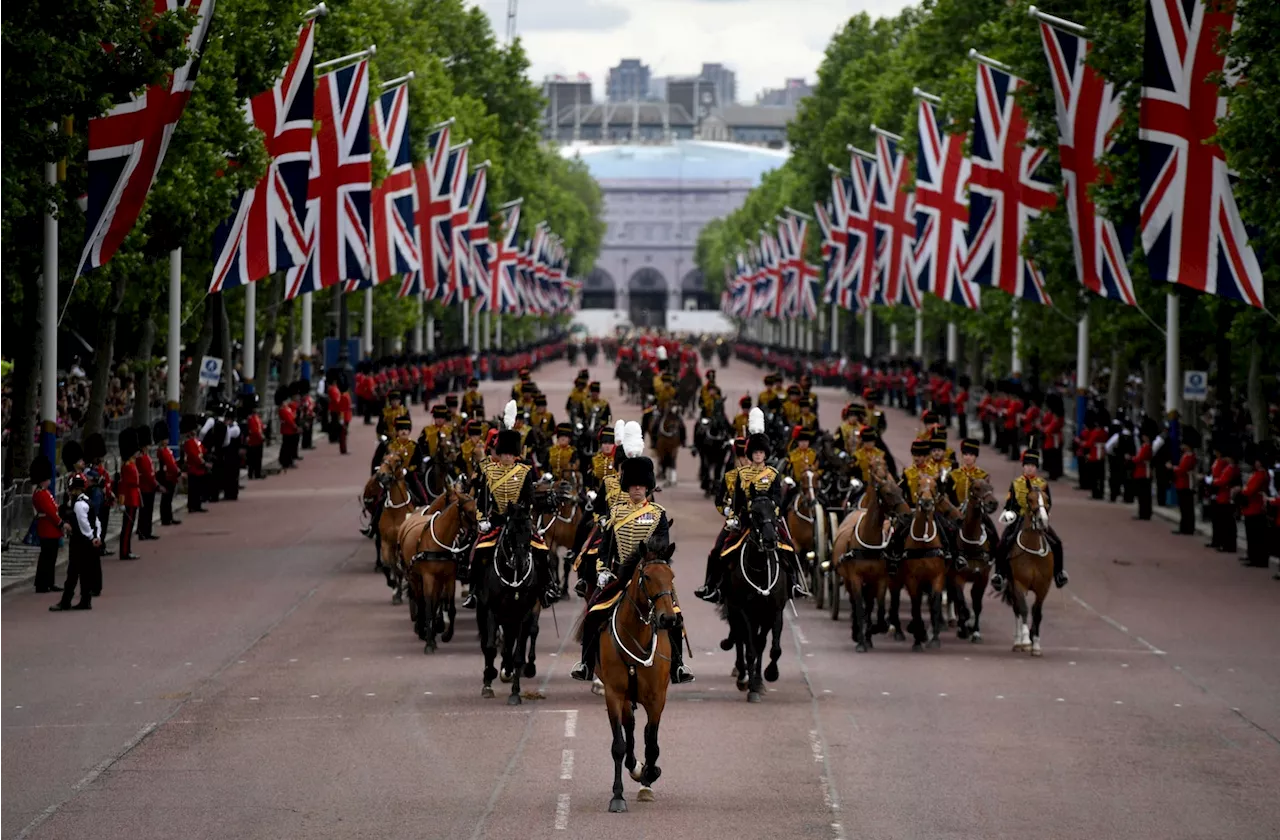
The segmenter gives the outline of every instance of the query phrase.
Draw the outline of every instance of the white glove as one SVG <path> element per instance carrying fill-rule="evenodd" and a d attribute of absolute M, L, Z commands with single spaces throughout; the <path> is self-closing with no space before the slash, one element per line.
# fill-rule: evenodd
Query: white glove
<path fill-rule="evenodd" d="M 589 501 L 594 501 L 597 497 L 597 492 L 593 490 L 589 490 L 586 494 Z"/>
<path fill-rule="evenodd" d="M 783 479 L 783 484 L 789 488 L 795 487 L 796 483 L 792 477 L 788 476 Z"/>
<path fill-rule="evenodd" d="M 492 526 L 490 521 L 486 519 L 482 519 L 478 524 L 478 527 L 481 532 L 487 532 L 491 530 Z"/>
<path fill-rule="evenodd" d="M 728 530 L 737 530 L 739 526 L 739 522 L 737 518 L 731 517 L 727 519 L 726 518 L 725 527 Z"/>
<path fill-rule="evenodd" d="M 541 477 L 541 481 L 548 482 L 553 480 L 553 475 L 549 472 L 544 472 Z"/>
<path fill-rule="evenodd" d="M 597 581 L 597 588 L 602 589 L 606 587 L 615 580 L 615 576 L 611 573 L 607 571 L 602 571 L 598 574 Z"/>
<path fill-rule="evenodd" d="M 861 490 L 864 486 L 863 482 L 857 478 L 851 478 L 851 488 L 853 492 L 857 492 Z"/>
<path fill-rule="evenodd" d="M 1011 510 L 1006 510 L 1001 514 L 1000 519 L 1001 522 L 1006 525 L 1013 523 L 1017 518 L 1017 514 Z"/>

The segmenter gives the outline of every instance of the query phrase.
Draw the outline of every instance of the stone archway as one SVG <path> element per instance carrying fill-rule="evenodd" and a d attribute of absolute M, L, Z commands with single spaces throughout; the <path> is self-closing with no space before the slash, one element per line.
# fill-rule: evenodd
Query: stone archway
<path fill-rule="evenodd" d="M 650 266 L 643 266 L 632 274 L 628 282 L 628 293 L 630 304 L 630 317 L 632 324 L 638 327 L 665 327 L 668 296 L 668 284 L 663 274 Z"/>
<path fill-rule="evenodd" d="M 686 273 L 681 280 L 681 309 L 689 309 L 689 302 L 694 300 L 697 309 L 712 309 L 714 306 L 711 293 L 706 289 L 705 277 L 701 269 L 695 268 Z"/>
<path fill-rule="evenodd" d="M 581 298 L 581 309 L 615 309 L 617 304 L 617 285 L 613 276 L 606 270 L 596 266 L 585 278 Z"/>

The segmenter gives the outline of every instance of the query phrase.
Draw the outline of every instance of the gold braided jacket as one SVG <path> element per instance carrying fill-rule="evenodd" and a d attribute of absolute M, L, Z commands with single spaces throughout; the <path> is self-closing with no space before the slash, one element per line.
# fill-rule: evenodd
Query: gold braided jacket
<path fill-rule="evenodd" d="M 749 491 L 753 495 L 761 495 L 769 492 L 778 477 L 777 471 L 772 467 L 766 464 L 760 465 L 749 463 L 737 469 L 737 481 L 742 488 Z"/>
<path fill-rule="evenodd" d="M 602 480 L 608 475 L 614 472 L 613 456 L 607 455 L 602 451 L 597 453 L 593 456 L 591 467 L 592 475 L 598 480 Z"/>
<path fill-rule="evenodd" d="M 1009 499 L 1015 500 L 1017 505 L 1016 511 L 1023 514 L 1027 509 L 1027 499 L 1029 488 L 1029 483 L 1040 489 L 1045 496 L 1044 503 L 1047 511 L 1051 506 L 1051 499 L 1047 496 L 1048 485 L 1045 479 L 1038 476 L 1029 480 L 1026 476 L 1019 476 L 1013 480 L 1006 503 L 1006 508 L 1009 508 Z"/>
<path fill-rule="evenodd" d="M 623 497 L 614 508 L 611 517 L 612 527 L 617 548 L 617 562 L 622 563 L 629 559 L 638 547 L 645 543 L 658 527 L 665 510 L 658 504 L 646 501 L 638 505 L 632 503 L 628 497 Z M 632 518 L 632 514 L 643 510 L 639 515 Z"/>
<path fill-rule="evenodd" d="M 989 478 L 988 473 L 976 465 L 972 467 L 963 466 L 951 471 L 950 475 L 955 487 L 957 499 L 963 504 L 968 497 L 971 482 Z"/>
<path fill-rule="evenodd" d="M 453 437 L 453 429 L 451 425 L 447 423 L 439 426 L 432 425 L 428 427 L 425 434 L 428 452 L 431 457 L 435 457 L 437 453 L 441 437 Z"/>
<path fill-rule="evenodd" d="M 416 468 L 411 465 L 416 448 L 415 443 L 412 439 L 403 440 L 396 438 L 389 442 L 387 449 L 388 454 L 395 454 L 399 455 L 406 470 L 412 470 Z"/>
<path fill-rule="evenodd" d="M 721 501 L 717 505 L 717 509 L 723 516 L 726 509 L 730 509 L 736 493 L 739 468 L 735 467 L 727 471 L 724 475 L 723 480 L 724 486 Z"/>
<path fill-rule="evenodd" d="M 507 466 L 497 461 L 488 461 L 481 466 L 485 481 L 498 513 L 505 514 L 512 503 L 518 500 L 527 474 L 531 468 L 528 464 L 517 463 Z"/>
<path fill-rule="evenodd" d="M 552 445 L 548 451 L 548 466 L 554 480 L 559 481 L 566 479 L 571 471 L 573 464 L 577 457 L 577 453 L 572 445 Z"/>
<path fill-rule="evenodd" d="M 483 445 L 482 441 L 473 441 L 470 437 L 461 444 L 460 449 L 466 474 L 470 477 L 474 477 L 476 473 L 478 457 L 483 455 Z"/>
<path fill-rule="evenodd" d="M 409 412 L 406 406 L 402 405 L 398 407 L 392 407 L 388 406 L 383 409 L 382 415 L 388 435 L 394 435 L 395 431 L 395 421 L 398 417 L 408 415 Z"/>
<path fill-rule="evenodd" d="M 863 480 L 868 481 L 871 475 L 871 460 L 877 457 L 884 460 L 884 451 L 878 448 L 868 448 L 860 445 L 854 453 L 854 459 L 862 473 Z"/>
<path fill-rule="evenodd" d="M 805 471 L 811 470 L 818 474 L 817 465 L 818 457 L 816 451 L 811 448 L 800 449 L 796 447 L 788 456 L 792 477 L 798 481 Z"/>

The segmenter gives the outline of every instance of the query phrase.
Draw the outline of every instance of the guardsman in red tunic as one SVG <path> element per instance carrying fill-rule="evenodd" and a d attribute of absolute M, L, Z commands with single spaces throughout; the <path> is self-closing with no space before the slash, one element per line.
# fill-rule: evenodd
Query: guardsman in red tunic
<path fill-rule="evenodd" d="M 121 459 L 117 497 L 123 510 L 123 521 L 119 537 L 120 560 L 131 560 L 140 558 L 132 552 L 132 540 L 139 509 L 141 505 L 140 480 L 136 462 L 137 450 L 136 431 L 132 428 L 126 428 L 120 431 L 118 443 Z"/>
<path fill-rule="evenodd" d="M 1193 475 L 1197 465 L 1196 450 L 1200 443 L 1199 432 L 1193 427 L 1183 427 L 1180 442 L 1181 453 L 1176 465 L 1167 464 L 1173 471 L 1173 485 L 1177 496 L 1180 515 L 1179 528 L 1172 532 L 1179 535 L 1191 535 L 1195 532 Z"/>
<path fill-rule="evenodd" d="M 1140 444 L 1136 453 L 1132 458 L 1132 471 L 1131 476 L 1133 491 L 1137 499 L 1138 512 L 1135 520 L 1150 520 L 1152 513 L 1151 463 L 1153 455 L 1152 441 L 1155 431 L 1148 417 L 1140 426 Z"/>
<path fill-rule="evenodd" d="M 1251 443 L 1246 451 L 1244 461 L 1253 470 L 1248 481 L 1240 492 L 1240 513 L 1245 525 L 1246 541 L 1246 556 L 1239 559 L 1247 566 L 1264 568 L 1268 566 L 1267 514 L 1266 501 L 1271 479 L 1267 466 L 1270 460 L 1265 446 Z"/>
<path fill-rule="evenodd" d="M 1235 489 L 1241 482 L 1240 472 L 1234 461 L 1235 448 L 1233 442 L 1224 438 L 1215 439 L 1213 446 L 1216 458 L 1212 468 L 1210 483 L 1213 505 L 1213 540 L 1207 545 L 1225 553 L 1235 553 L 1237 549 L 1237 535 L 1232 498 Z"/>
<path fill-rule="evenodd" d="M 159 488 L 154 461 L 150 451 L 153 439 L 152 430 L 149 426 L 143 425 L 135 429 L 136 441 L 138 448 L 137 462 L 141 500 L 137 531 L 139 540 L 153 540 L 158 538 L 153 534 L 154 502 L 156 494 Z"/>
<path fill-rule="evenodd" d="M 262 467 L 265 441 L 265 427 L 257 407 L 257 394 L 246 394 L 241 397 L 241 412 L 244 429 L 244 443 L 246 450 L 247 477 L 251 480 L 265 479 Z"/>
<path fill-rule="evenodd" d="M 161 489 L 160 513 L 162 526 L 182 524 L 180 520 L 174 519 L 172 505 L 181 472 L 178 462 L 169 446 L 169 427 L 165 421 L 157 421 L 152 428 L 152 435 L 155 442 L 160 467 L 157 474 L 157 479 Z"/>
<path fill-rule="evenodd" d="M 1045 399 L 1045 408 L 1041 415 L 1039 433 L 1042 440 L 1044 461 L 1048 480 L 1055 481 L 1062 475 L 1063 465 L 1063 408 L 1061 395 L 1051 394 Z"/>
<path fill-rule="evenodd" d="M 185 437 L 182 446 L 184 466 L 188 476 L 188 512 L 193 513 L 207 512 L 203 505 L 205 486 L 210 472 L 206 463 L 204 447 L 198 436 L 200 426 L 198 418 L 194 415 L 184 415 L 181 422 L 181 430 Z"/>
<path fill-rule="evenodd" d="M 70 533 L 69 525 L 63 523 L 57 502 L 49 488 L 53 474 L 51 465 L 47 458 L 41 455 L 33 460 L 30 471 L 30 479 L 35 488 L 32 497 L 32 503 L 36 518 L 34 525 L 40 548 L 34 584 L 36 593 L 63 591 L 55 582 L 55 570 L 61 538 L 64 532 Z"/>
<path fill-rule="evenodd" d="M 969 399 L 970 380 L 968 376 L 959 376 L 959 389 L 955 394 L 953 400 L 953 408 L 955 415 L 958 419 L 958 431 L 961 439 L 968 438 L 968 423 L 967 406 Z"/>

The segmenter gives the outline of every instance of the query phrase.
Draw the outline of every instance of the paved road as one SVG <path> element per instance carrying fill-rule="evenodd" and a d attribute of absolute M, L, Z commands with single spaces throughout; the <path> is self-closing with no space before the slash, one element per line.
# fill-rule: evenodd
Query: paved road
<path fill-rule="evenodd" d="M 848 628 L 802 603 L 789 623 L 781 676 L 761 705 L 749 706 L 734 688 L 713 609 L 691 597 L 719 521 L 692 481 L 694 461 L 681 463 L 684 483 L 659 498 L 673 512 L 679 577 L 699 681 L 673 690 L 661 732 L 663 774 L 654 804 L 635 804 L 625 817 L 605 813 L 612 773 L 607 720 L 601 701 L 566 675 L 578 652 L 569 637 L 579 601 L 543 615 L 536 688 L 547 696 L 516 709 L 479 698 L 481 663 L 470 613 L 453 642 L 429 659 L 372 567 L 372 544 L 356 534 L 356 495 L 373 447 L 372 434 L 357 426 L 353 455 L 343 458 L 325 442 L 293 473 L 250 486 L 240 500 L 168 530 L 137 564 L 107 560 L 104 594 L 91 613 L 48 614 L 48 597 L 15 592 L 3 599 L 3 836 L 49 838 L 538 838 L 563 836 L 781 838 L 1264 838 L 1280 832 L 1280 653 L 1276 583 L 1154 523 L 1134 523 L 1129 508 L 1090 501 L 1064 485 L 1055 489 L 1054 524 L 1066 541 L 1072 586 L 1053 592 L 1045 612 L 1043 660 L 1010 653 L 1012 619 L 1007 607 L 987 602 L 984 645 L 945 639 L 942 650 L 912 655 L 905 644 L 883 642 L 869 655 L 854 654 Z M 736 361 L 720 377 L 730 400 L 759 386 L 759 371 Z M 573 372 L 561 362 L 536 376 L 554 405 L 562 405 Z M 894 413 L 887 436 L 901 462 L 914 426 L 910 418 Z M 823 423 L 834 423 L 843 395 L 821 391 Z M 1014 467 L 987 453 L 982 461 L 1004 484 Z M 489 386 L 486 404 L 501 406 L 504 388 Z M 594 371 L 613 392 L 603 363 Z"/>

